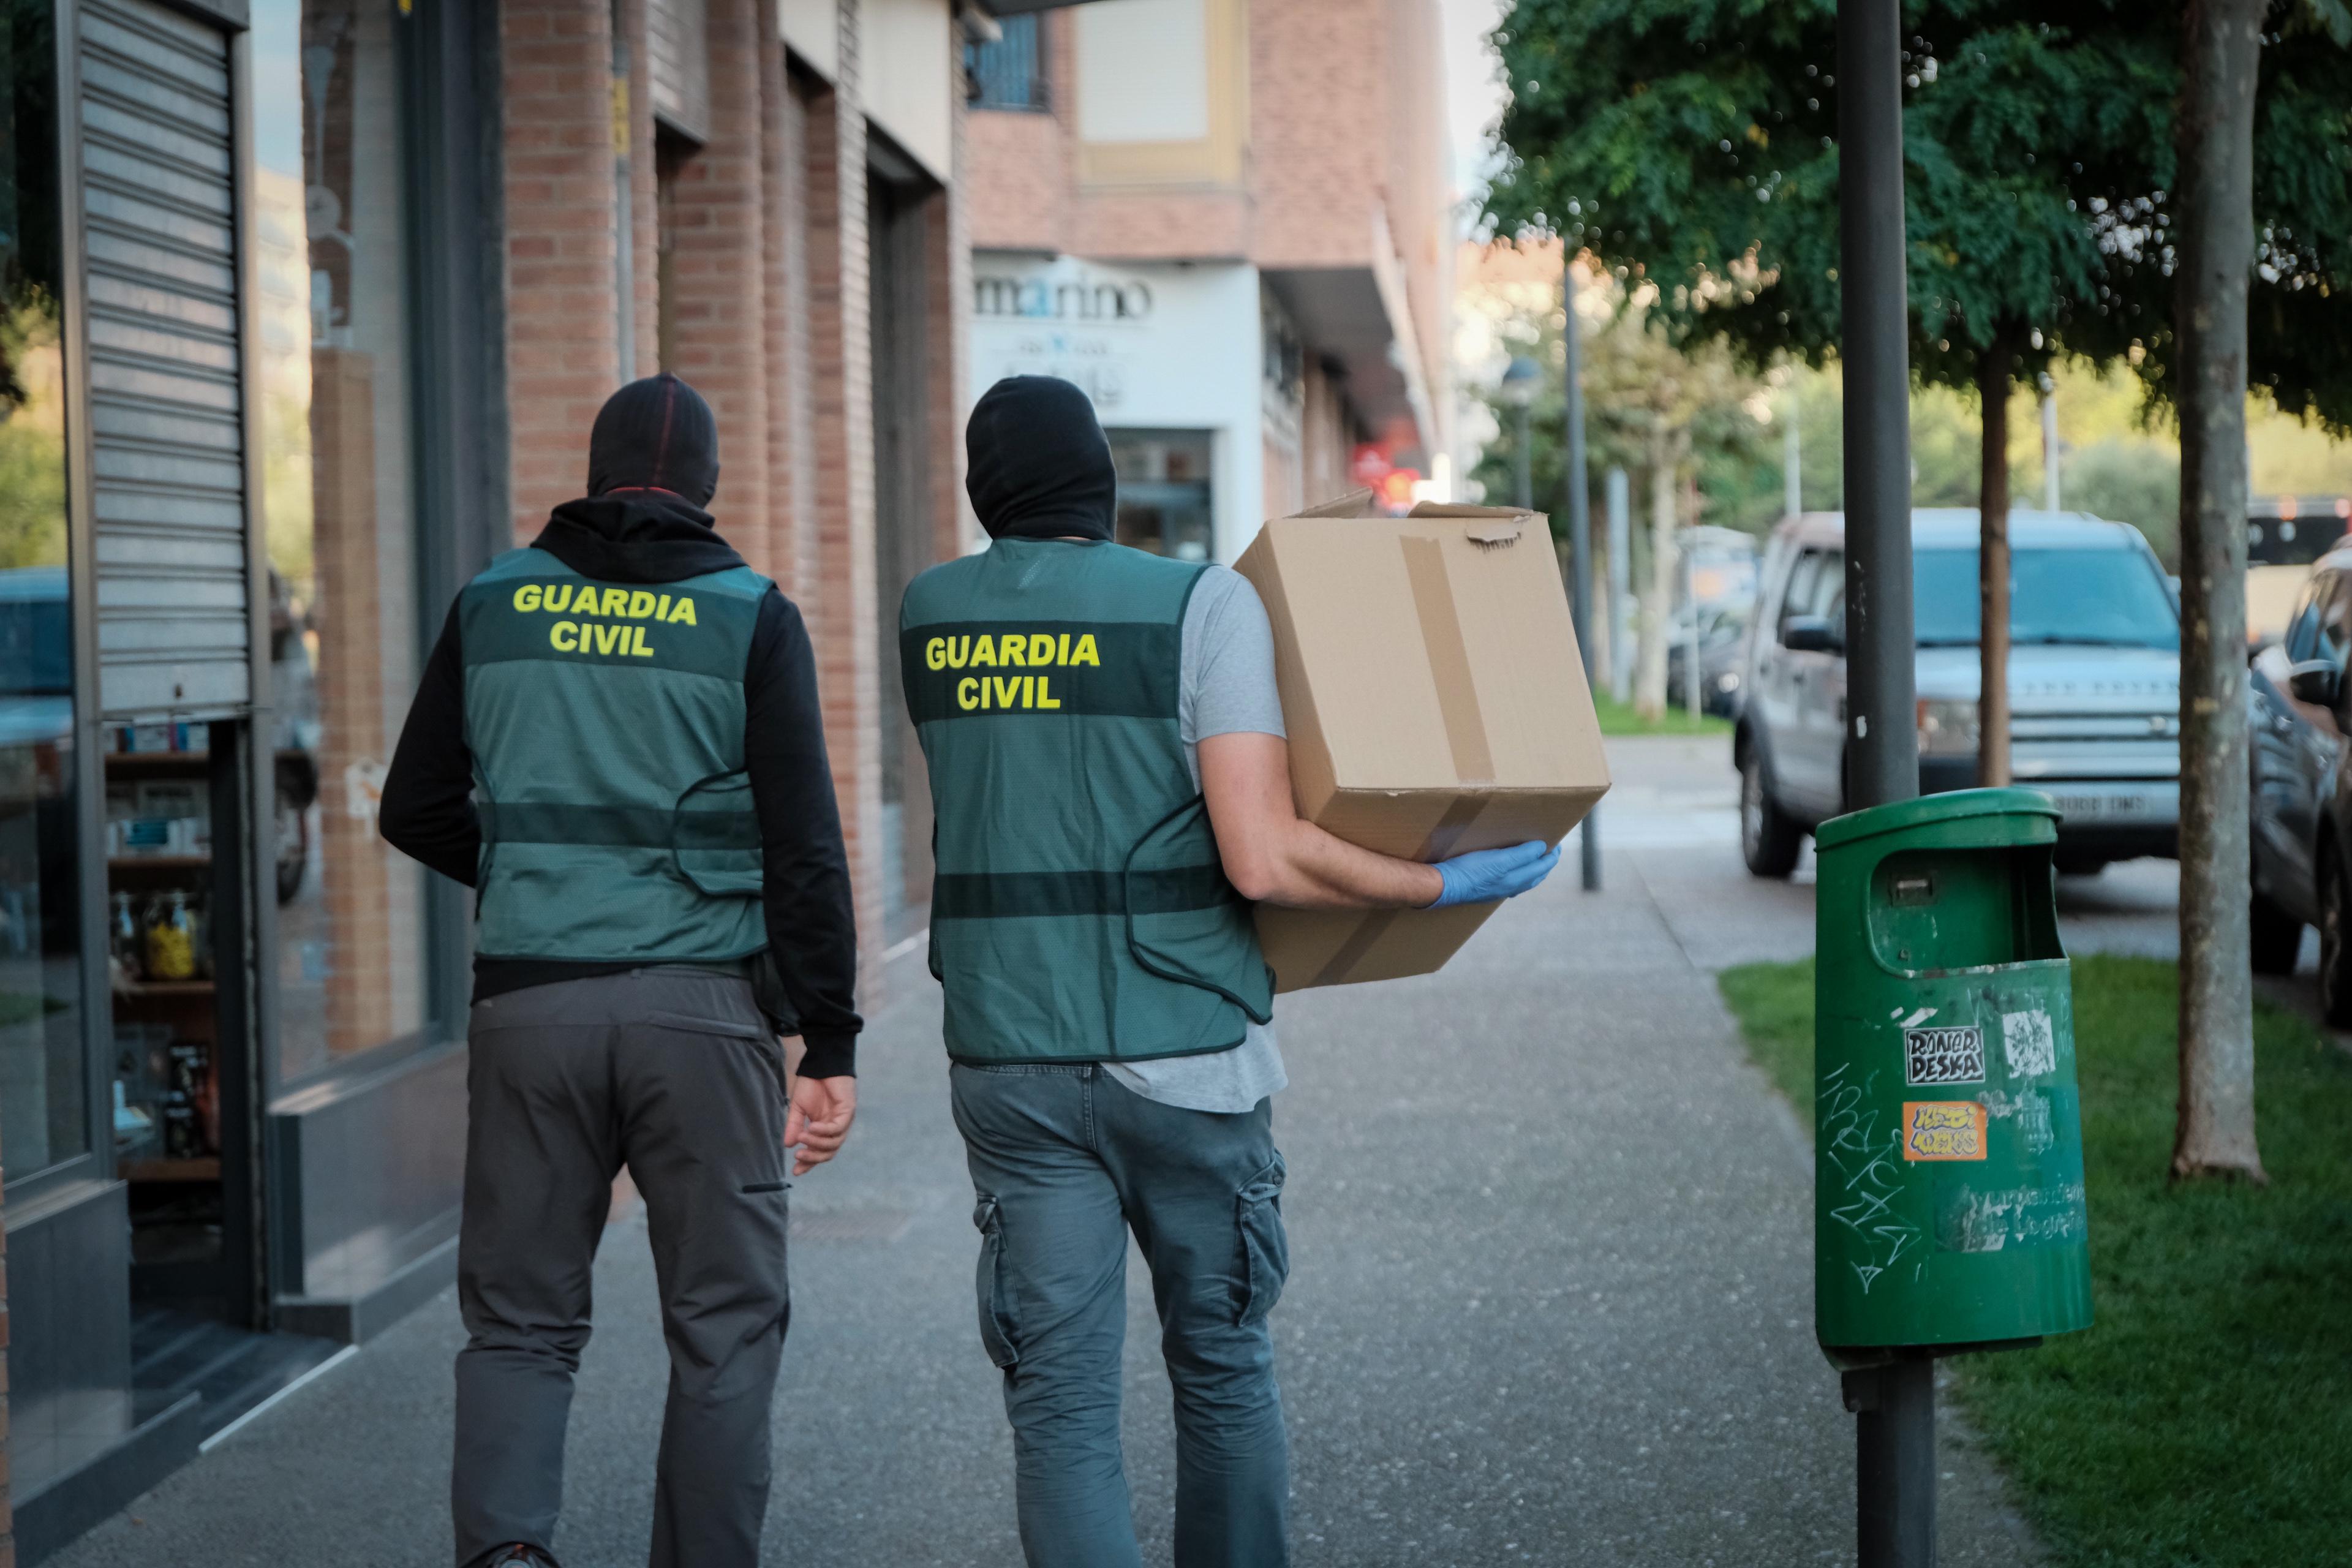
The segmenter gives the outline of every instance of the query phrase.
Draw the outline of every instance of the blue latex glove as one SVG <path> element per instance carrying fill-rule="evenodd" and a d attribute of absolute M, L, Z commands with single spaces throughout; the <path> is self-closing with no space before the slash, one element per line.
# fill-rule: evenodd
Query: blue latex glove
<path fill-rule="evenodd" d="M 1442 893 L 1429 908 L 1443 908 L 1463 904 L 1490 902 L 1515 897 L 1539 885 L 1558 863 L 1561 851 L 1538 840 L 1502 848 L 1470 852 L 1435 864 L 1444 880 Z"/>

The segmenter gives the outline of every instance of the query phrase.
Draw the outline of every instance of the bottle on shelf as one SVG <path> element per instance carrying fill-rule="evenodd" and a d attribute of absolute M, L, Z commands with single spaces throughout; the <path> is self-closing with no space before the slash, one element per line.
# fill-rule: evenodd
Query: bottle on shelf
<path fill-rule="evenodd" d="M 187 981 L 196 978 L 199 920 L 185 890 L 176 889 L 159 895 L 149 908 L 145 934 L 145 969 L 148 979 L 160 982 Z"/>
<path fill-rule="evenodd" d="M 209 1052 L 205 1047 L 196 1042 L 176 1041 L 169 1048 L 169 1089 L 164 1096 L 165 1152 L 171 1158 L 198 1158 L 216 1152 L 208 1108 Z"/>
<path fill-rule="evenodd" d="M 109 921 L 110 957 L 117 967 L 117 984 L 133 983 L 143 977 L 145 969 L 142 926 L 130 892 L 116 892 L 111 897 Z"/>

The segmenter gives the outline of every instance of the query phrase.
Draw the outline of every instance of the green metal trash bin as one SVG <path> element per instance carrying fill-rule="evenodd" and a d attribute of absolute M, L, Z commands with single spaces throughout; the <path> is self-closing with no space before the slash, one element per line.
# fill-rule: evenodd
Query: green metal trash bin
<path fill-rule="evenodd" d="M 1906 1347 L 1982 1347 L 2083 1329 L 2093 1321 L 2069 964 L 2058 940 L 2052 857 L 2058 812 L 2045 795 L 2010 787 L 1936 795 L 1851 813 L 1817 829 L 1816 1331 L 1832 1361 L 1860 1366 Z"/>

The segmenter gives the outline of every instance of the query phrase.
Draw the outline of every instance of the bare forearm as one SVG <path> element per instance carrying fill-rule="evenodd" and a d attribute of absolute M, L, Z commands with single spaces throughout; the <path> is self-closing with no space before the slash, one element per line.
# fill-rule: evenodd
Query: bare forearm
<path fill-rule="evenodd" d="M 1263 860 L 1258 900 L 1296 908 L 1364 908 L 1423 907 L 1433 902 L 1443 891 L 1443 878 L 1433 867 L 1391 857 L 1348 843 L 1312 824 L 1294 817 L 1276 837 Z"/>
<path fill-rule="evenodd" d="M 1283 737 L 1249 731 L 1209 736 L 1200 743 L 1202 781 L 1223 868 L 1238 891 L 1251 900 L 1302 908 L 1398 908 L 1427 906 L 1441 895 L 1444 879 L 1435 868 L 1351 845 L 1297 816 L 1293 801 L 1286 745 Z"/>

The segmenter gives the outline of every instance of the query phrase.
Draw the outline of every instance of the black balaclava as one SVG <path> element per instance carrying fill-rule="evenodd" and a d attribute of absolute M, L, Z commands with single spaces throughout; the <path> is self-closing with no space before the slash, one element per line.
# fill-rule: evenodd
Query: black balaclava
<path fill-rule="evenodd" d="M 1110 450 L 1089 398 L 1076 384 L 1055 377 L 1024 375 L 1001 379 L 979 399 L 967 426 L 968 493 L 982 527 L 994 538 L 1049 539 L 1073 536 L 1107 541 L 1114 536 L 1117 483 Z"/>
<path fill-rule="evenodd" d="M 631 382 L 607 399 L 594 420 L 590 441 L 588 491 L 591 498 L 629 489 L 664 489 L 699 508 L 707 507 L 715 493 L 719 470 L 716 421 L 709 404 L 691 386 L 669 373 Z"/>

